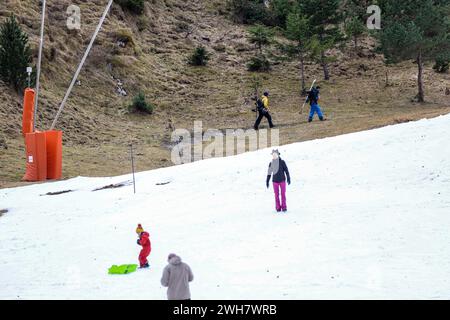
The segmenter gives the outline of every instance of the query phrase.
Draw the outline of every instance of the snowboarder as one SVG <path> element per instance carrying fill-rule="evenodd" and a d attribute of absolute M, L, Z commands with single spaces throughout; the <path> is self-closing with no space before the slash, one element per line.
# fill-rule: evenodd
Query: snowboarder
<path fill-rule="evenodd" d="M 291 181 L 289 172 L 285 161 L 281 159 L 279 150 L 273 150 L 272 155 L 273 159 L 269 165 L 268 173 L 266 183 L 268 189 L 270 180 L 273 174 L 273 185 L 275 197 L 276 211 L 281 213 L 281 211 L 285 212 L 287 211 L 286 196 L 286 176 L 288 185 L 290 185 Z M 280 199 L 280 190 L 281 192 L 281 202 Z"/>
<path fill-rule="evenodd" d="M 151 251 L 151 245 L 150 236 L 148 232 L 144 231 L 140 223 L 138 226 L 136 230 L 137 235 L 138 234 L 139 238 L 137 241 L 138 246 L 139 245 L 143 247 L 142 248 L 140 252 L 139 257 L 140 268 L 149 268 L 149 264 L 147 258 L 149 255 Z"/>
<path fill-rule="evenodd" d="M 313 87 L 311 91 L 308 91 L 307 103 L 309 101 L 311 107 L 308 122 L 312 122 L 313 118 L 316 112 L 318 114 L 320 121 L 324 121 L 323 113 L 322 113 L 320 105 L 318 103 L 320 99 L 320 86 L 316 86 L 318 87 Z"/>
<path fill-rule="evenodd" d="M 269 92 L 267 91 L 266 90 L 260 100 L 258 98 L 256 103 L 257 107 L 258 117 L 254 125 L 254 129 L 258 131 L 260 123 L 263 117 L 267 118 L 269 125 L 270 129 L 274 127 L 270 113 L 269 104 Z"/>
<path fill-rule="evenodd" d="M 190 268 L 186 263 L 182 262 L 181 258 L 175 254 L 171 253 L 168 257 L 168 264 L 164 269 L 161 281 L 161 285 L 168 288 L 167 293 L 168 300 L 190 300 L 191 296 L 189 286 L 189 282 L 192 282 L 194 277 L 192 272 Z"/>

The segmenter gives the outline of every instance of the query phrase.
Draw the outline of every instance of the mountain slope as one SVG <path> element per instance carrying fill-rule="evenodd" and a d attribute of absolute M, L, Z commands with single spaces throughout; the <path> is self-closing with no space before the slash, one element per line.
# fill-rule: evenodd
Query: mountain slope
<path fill-rule="evenodd" d="M 79 78 L 81 85 L 76 86 L 60 119 L 58 127 L 64 130 L 64 178 L 81 175 L 104 176 L 124 174 L 128 169 L 128 143 L 134 142 L 137 152 L 137 170 L 147 170 L 171 165 L 169 143 L 172 128 L 192 129 L 194 120 L 202 120 L 205 128 L 250 128 L 255 120 L 249 103 L 251 74 L 246 69 L 246 63 L 256 50 L 247 39 L 247 26 L 235 24 L 229 17 L 224 1 L 198 0 L 146 1 L 145 14 L 139 18 L 114 5 Z M 396 66 L 384 67 L 382 55 L 372 53 L 376 43 L 371 39 L 363 39 L 361 55 L 356 55 L 351 44 L 335 50 L 337 59 L 330 67 L 332 81 L 322 83 L 322 103 L 326 115 L 331 121 L 310 126 L 298 112 L 303 99 L 299 94 L 299 62 L 279 59 L 280 53 L 274 45 L 270 50 L 274 64 L 271 73 L 261 75 L 263 87 L 271 91 L 274 120 L 281 130 L 281 143 L 285 144 L 364 130 L 389 124 L 436 116 L 450 112 L 449 96 L 444 93 L 450 86 L 450 74 L 434 74 L 430 64 L 426 66 L 425 79 L 427 104 L 417 104 L 410 101 L 416 94 L 416 66 L 409 62 Z M 38 129 L 48 129 L 107 1 L 62 0 L 49 2 L 42 74 L 42 86 L 37 125 Z M 0 187 L 19 185 L 24 172 L 25 156 L 23 141 L 20 131 L 22 97 L 0 82 Z M 40 8 L 38 4 L 19 0 L 6 0 L 0 6 L 0 22 L 14 12 L 29 37 L 36 58 L 39 29 Z M 127 107 L 139 90 L 144 91 L 149 101 L 157 106 L 152 116 L 128 114 Z M 208 68 L 190 67 L 186 62 L 193 48 L 204 45 L 212 55 Z M 80 5 L 82 29 L 78 32 L 66 29 L 66 8 L 72 4 Z M 322 78 L 321 67 L 308 61 L 306 66 L 307 82 Z M 126 97 L 118 95 L 117 90 L 119 79 L 128 93 Z M 384 85 L 386 70 L 389 74 L 389 86 Z M 185 25 L 192 27 L 192 34 L 184 31 Z"/>
<path fill-rule="evenodd" d="M 288 215 L 274 213 L 272 190 L 265 190 L 264 181 L 270 154 L 268 149 L 227 158 L 217 158 L 180 166 L 139 173 L 137 177 L 137 194 L 133 195 L 131 185 L 94 192 L 92 190 L 114 183 L 130 182 L 130 175 L 107 178 L 81 178 L 11 189 L 0 189 L 1 209 L 8 209 L 0 219 L 0 298 L 17 299 L 45 298 L 54 299 L 165 299 L 165 290 L 158 284 L 167 255 L 175 251 L 190 264 L 195 274 L 192 290 L 194 299 L 299 299 L 303 298 L 334 299 L 390 298 L 395 299 L 450 299 L 450 241 L 448 231 L 450 227 L 450 149 L 445 147 L 450 137 L 450 115 L 430 120 L 424 120 L 352 134 L 282 146 L 280 150 L 290 169 L 293 183 L 288 188 Z M 111 265 L 136 261 L 139 250 L 135 243 L 134 228 L 140 222 L 150 232 L 153 248 L 150 258 L 151 269 L 122 277 L 109 276 L 106 269 Z M 72 190 L 72 192 L 50 196 L 45 193 Z"/>

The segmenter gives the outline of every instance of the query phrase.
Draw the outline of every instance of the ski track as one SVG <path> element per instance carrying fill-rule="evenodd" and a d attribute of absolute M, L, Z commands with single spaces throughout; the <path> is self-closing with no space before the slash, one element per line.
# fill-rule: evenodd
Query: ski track
<path fill-rule="evenodd" d="M 289 166 L 293 182 L 287 192 L 288 214 L 275 214 L 273 192 L 265 188 L 265 177 L 271 157 L 268 149 L 226 158 L 219 158 L 137 174 L 137 194 L 133 195 L 133 186 L 92 192 L 96 188 L 130 180 L 132 175 L 107 178 L 79 178 L 18 188 L 0 190 L 0 209 L 9 209 L 0 219 L 0 299 L 165 299 L 165 290 L 159 283 L 168 253 L 176 252 L 192 267 L 195 278 L 190 288 L 195 299 L 450 299 L 450 114 L 433 119 L 407 123 L 363 132 L 283 146 L 279 150 Z M 134 231 L 138 222 L 151 234 L 150 269 L 123 276 L 111 276 L 106 273 L 111 264 L 136 263 L 139 250 Z M 53 196 L 40 196 L 46 193 L 70 189 L 74 192 Z M 172 182 L 161 187 L 155 184 L 168 181 Z"/>

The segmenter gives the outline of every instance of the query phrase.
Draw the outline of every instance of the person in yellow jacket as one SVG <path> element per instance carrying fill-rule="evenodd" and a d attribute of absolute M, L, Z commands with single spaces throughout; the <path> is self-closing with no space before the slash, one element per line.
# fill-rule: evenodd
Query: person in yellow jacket
<path fill-rule="evenodd" d="M 260 129 L 259 128 L 260 123 L 263 117 L 267 118 L 269 125 L 270 129 L 274 127 L 270 113 L 269 104 L 269 92 L 267 91 L 266 90 L 260 100 L 259 98 L 257 101 L 257 107 L 258 117 L 255 123 L 254 128 L 256 130 Z"/>

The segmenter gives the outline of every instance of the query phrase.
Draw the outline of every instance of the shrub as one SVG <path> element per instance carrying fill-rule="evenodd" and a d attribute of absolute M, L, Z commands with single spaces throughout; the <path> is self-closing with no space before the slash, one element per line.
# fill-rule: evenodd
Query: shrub
<path fill-rule="evenodd" d="M 147 29 L 149 25 L 149 18 L 145 16 L 142 16 L 137 19 L 136 24 L 139 31 L 142 31 Z"/>
<path fill-rule="evenodd" d="M 28 44 L 28 37 L 21 29 L 13 15 L 0 27 L 0 78 L 6 83 L 13 86 L 17 90 L 21 90 L 26 86 L 27 80 L 26 68 L 29 66 L 32 60 L 32 56 L 30 48 Z"/>
<path fill-rule="evenodd" d="M 141 112 L 145 113 L 152 114 L 154 109 L 154 106 L 146 101 L 145 94 L 141 91 L 134 97 L 132 103 L 129 108 L 131 112 Z"/>
<path fill-rule="evenodd" d="M 252 57 L 247 65 L 248 69 L 248 71 L 259 72 L 266 72 L 270 70 L 270 62 L 265 56 L 261 55 L 261 56 Z"/>
<path fill-rule="evenodd" d="M 201 46 L 202 47 L 197 47 L 194 51 L 189 60 L 189 64 L 196 66 L 205 66 L 210 58 L 209 55 L 209 54 L 205 48 Z"/>
<path fill-rule="evenodd" d="M 230 0 L 228 3 L 229 8 L 234 18 L 237 22 L 247 24 L 251 24 L 256 22 L 263 23 L 268 19 L 267 12 L 266 8 L 263 1 L 259 0 Z"/>
<path fill-rule="evenodd" d="M 433 67 L 434 70 L 438 73 L 444 73 L 448 71 L 450 67 L 450 57 L 446 57 L 442 55 L 440 56 L 438 56 Z"/>
<path fill-rule="evenodd" d="M 121 7 L 130 11 L 133 13 L 138 14 L 142 14 L 144 11 L 144 1 L 146 0 L 116 0 L 116 1 Z"/>

